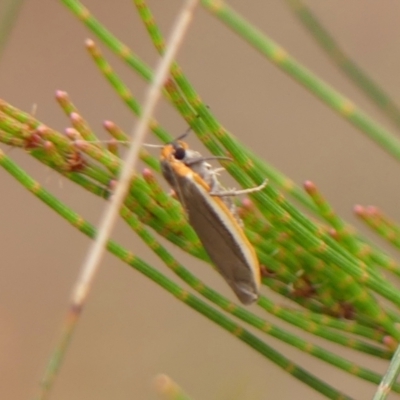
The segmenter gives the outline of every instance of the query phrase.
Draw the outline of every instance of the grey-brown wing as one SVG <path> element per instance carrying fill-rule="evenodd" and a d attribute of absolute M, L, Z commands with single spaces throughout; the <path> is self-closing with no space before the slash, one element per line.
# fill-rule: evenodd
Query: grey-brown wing
<path fill-rule="evenodd" d="M 240 234 L 235 233 L 236 228 L 235 225 L 229 225 L 229 219 L 210 197 L 207 199 L 208 194 L 199 186 L 185 177 L 179 177 L 178 181 L 181 200 L 187 210 L 190 223 L 196 232 L 205 249 L 221 274 L 232 288 L 240 300 L 245 304 L 249 304 L 255 301 L 258 297 L 258 286 L 252 269 L 249 263 L 253 262 L 246 255 L 243 249 L 244 244 L 240 242 Z"/>

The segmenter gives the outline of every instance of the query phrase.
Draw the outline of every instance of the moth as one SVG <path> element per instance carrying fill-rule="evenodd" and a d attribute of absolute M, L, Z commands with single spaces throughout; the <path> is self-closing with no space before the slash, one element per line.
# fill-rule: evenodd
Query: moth
<path fill-rule="evenodd" d="M 213 263 L 241 302 L 247 306 L 258 299 L 261 279 L 260 267 L 255 250 L 243 232 L 242 223 L 236 212 L 232 197 L 241 194 L 262 190 L 265 186 L 266 182 L 257 187 L 243 190 L 225 190 L 216 177 L 221 169 L 215 169 L 206 161 L 217 157 L 204 157 L 198 152 L 190 149 L 187 143 L 178 139 L 162 147 L 160 160 L 163 176 L 174 190 L 187 213 L 190 225 L 192 226 Z"/>

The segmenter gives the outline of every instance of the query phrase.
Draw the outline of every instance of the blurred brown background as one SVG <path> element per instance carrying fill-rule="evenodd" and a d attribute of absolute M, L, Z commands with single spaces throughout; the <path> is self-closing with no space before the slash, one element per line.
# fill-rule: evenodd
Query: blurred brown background
<path fill-rule="evenodd" d="M 106 255 L 52 396 L 54 400 L 79 399 L 157 399 L 151 382 L 158 373 L 167 373 L 196 399 L 280 399 L 299 398 L 318 399 L 322 396 L 298 382 L 230 335 L 176 300 L 154 284 L 112 257 Z M 202 9 L 198 9 L 196 18 L 178 58 L 187 75 L 222 123 L 256 152 L 299 184 L 308 179 L 315 181 L 341 215 L 361 227 L 352 217 L 351 210 L 355 203 L 378 205 L 400 222 L 399 165 L 370 141 L 266 60 Z M 72 286 L 90 242 L 25 190 L 0 168 L 1 195 L 0 222 L 1 263 L 0 298 L 0 397 L 6 399 L 28 399 L 34 394 L 58 334 Z M 106 136 L 101 127 L 102 120 L 111 119 L 129 132 L 135 120 L 101 76 L 85 51 L 83 44 L 84 38 L 93 37 L 58 0 L 26 0 L 0 61 L 0 96 L 19 108 L 29 112 L 36 103 L 38 119 L 61 131 L 70 124 L 53 99 L 57 88 L 67 91 L 81 112 L 100 136 Z M 315 0 L 306 2 L 355 60 L 396 99 L 400 90 L 400 27 L 398 21 L 400 3 L 393 1 L 365 2 L 358 0 L 342 2 L 323 2 Z M 395 130 L 366 99 L 330 63 L 282 1 L 231 1 L 230 4 L 305 65 L 354 101 L 390 130 Z M 153 67 L 158 59 L 130 1 L 85 0 L 84 4 L 116 35 Z M 57 196 L 92 222 L 98 222 L 104 203 L 71 184 L 17 150 L 6 150 L 14 159 Z M 268 343 L 319 376 L 358 399 L 372 398 L 374 387 L 319 362 L 271 338 L 267 338 Z M 124 225 L 120 224 L 114 234 L 115 238 L 170 276 L 167 270 Z M 233 299 L 233 295 L 219 276 L 204 265 L 175 251 L 184 263 L 207 282 Z M 166 34 L 182 1 L 148 1 Z M 157 111 L 157 118 L 171 133 L 178 134 L 186 129 L 185 123 L 168 105 L 162 104 Z M 145 90 L 145 84 L 113 55 L 109 60 L 141 100 Z M 385 371 L 385 364 L 331 344 L 333 350 L 378 371 Z"/>

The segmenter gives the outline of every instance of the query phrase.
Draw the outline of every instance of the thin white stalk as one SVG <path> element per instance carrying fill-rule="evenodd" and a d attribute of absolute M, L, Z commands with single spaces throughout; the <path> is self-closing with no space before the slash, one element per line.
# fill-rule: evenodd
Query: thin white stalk
<path fill-rule="evenodd" d="M 379 385 L 375 394 L 372 400 L 385 400 L 391 392 L 391 389 L 394 384 L 395 383 L 400 371 L 400 344 L 396 350 L 392 358 L 389 366 Z"/>
<path fill-rule="evenodd" d="M 169 74 L 170 67 L 183 40 L 186 31 L 192 19 L 194 10 L 199 0 L 187 0 L 177 18 L 170 39 L 167 44 L 165 53 L 160 60 L 155 72 L 154 78 L 146 94 L 142 115 L 137 124 L 132 131 L 131 138 L 131 145 L 126 155 L 120 177 L 111 202 L 107 206 L 99 225 L 98 236 L 91 247 L 83 264 L 78 278 L 72 292 L 69 309 L 65 319 L 61 337 L 45 372 L 41 387 L 39 399 L 44 400 L 48 395 L 63 359 L 71 337 L 88 295 L 94 278 L 105 250 L 106 244 L 111 234 L 124 199 L 128 190 L 133 170 L 146 133 L 157 103 L 161 95 L 161 90 Z"/>

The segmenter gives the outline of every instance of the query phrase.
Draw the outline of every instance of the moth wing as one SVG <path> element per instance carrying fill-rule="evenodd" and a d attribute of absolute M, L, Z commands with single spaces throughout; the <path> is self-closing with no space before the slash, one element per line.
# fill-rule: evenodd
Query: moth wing
<path fill-rule="evenodd" d="M 255 271 L 260 267 L 252 249 L 248 249 L 248 242 L 243 240 L 241 229 L 222 201 L 209 195 L 206 189 L 196 182 L 186 177 L 179 177 L 190 182 L 184 181 L 179 184 L 179 192 L 188 214 L 190 223 L 196 232 L 205 249 L 218 270 L 243 304 L 250 304 L 258 299 L 259 283 Z"/>

